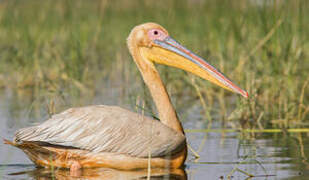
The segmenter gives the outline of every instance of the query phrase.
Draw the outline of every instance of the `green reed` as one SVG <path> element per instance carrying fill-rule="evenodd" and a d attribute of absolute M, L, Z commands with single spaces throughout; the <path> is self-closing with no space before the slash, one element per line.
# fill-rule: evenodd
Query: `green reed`
<path fill-rule="evenodd" d="M 158 66 L 173 101 L 183 120 L 186 120 L 188 108 L 196 104 L 203 108 L 201 114 L 209 122 L 220 119 L 224 125 L 248 128 L 300 128 L 307 125 L 309 117 L 309 62 L 308 58 L 309 40 L 309 21 L 309 4 L 307 0 L 284 1 L 266 1 L 262 3 L 255 1 L 237 1 L 222 0 L 210 2 L 183 0 L 159 1 L 155 0 L 145 1 L 136 1 L 122 0 L 116 1 L 48 0 L 43 2 L 34 0 L 22 1 L 0 1 L 0 87 L 10 89 L 21 97 L 25 95 L 32 97 L 30 101 L 48 104 L 54 100 L 64 107 L 91 103 L 96 94 L 102 90 L 103 82 L 116 82 L 121 84 L 124 96 L 130 95 L 133 107 L 139 97 L 145 99 L 146 109 L 152 107 L 149 94 L 145 88 L 126 47 L 126 38 L 133 27 L 138 24 L 151 21 L 159 23 L 168 29 L 171 35 L 187 47 L 206 59 L 242 87 L 249 91 L 250 99 L 246 100 L 200 79 L 173 68 Z"/>

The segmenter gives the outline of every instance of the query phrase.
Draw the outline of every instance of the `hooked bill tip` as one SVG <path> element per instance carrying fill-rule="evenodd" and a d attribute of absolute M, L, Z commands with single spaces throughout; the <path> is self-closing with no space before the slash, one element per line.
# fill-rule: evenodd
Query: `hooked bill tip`
<path fill-rule="evenodd" d="M 246 91 L 245 90 L 242 94 L 242 96 L 246 98 L 246 100 L 249 96 L 248 92 Z"/>

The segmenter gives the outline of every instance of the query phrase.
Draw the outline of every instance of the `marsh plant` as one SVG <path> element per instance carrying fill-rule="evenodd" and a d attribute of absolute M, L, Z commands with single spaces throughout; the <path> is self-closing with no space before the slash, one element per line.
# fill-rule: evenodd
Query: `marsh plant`
<path fill-rule="evenodd" d="M 285 1 L 240 1 L 221 0 L 217 1 L 176 0 L 166 1 L 137 1 L 123 0 L 115 1 L 99 0 L 89 1 L 75 0 L 20 1 L 2 0 L 0 4 L 0 87 L 15 94 L 18 101 L 28 102 L 34 112 L 54 114 L 68 107 L 97 103 L 101 103 L 100 98 L 106 89 L 114 88 L 117 97 L 111 104 L 127 104 L 134 110 L 142 101 L 146 101 L 145 109 L 151 112 L 153 108 L 151 99 L 126 48 L 126 39 L 131 28 L 138 24 L 151 21 L 160 23 L 169 30 L 172 36 L 207 60 L 248 91 L 250 96 L 248 100 L 242 99 L 236 95 L 214 86 L 180 70 L 158 66 L 164 81 L 182 120 L 187 122 L 186 116 L 195 104 L 201 107 L 199 111 L 206 122 L 221 121 L 225 127 L 246 128 L 303 128 L 308 124 L 309 116 L 309 40 L 309 17 L 309 2 L 305 0 Z"/>

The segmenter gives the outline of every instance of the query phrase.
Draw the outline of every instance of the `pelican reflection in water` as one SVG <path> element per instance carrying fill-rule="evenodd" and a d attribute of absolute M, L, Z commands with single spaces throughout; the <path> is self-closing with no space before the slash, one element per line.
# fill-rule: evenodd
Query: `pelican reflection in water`
<path fill-rule="evenodd" d="M 151 169 L 151 174 L 149 175 L 147 169 L 133 170 L 128 171 L 105 168 L 86 168 L 82 169 L 78 175 L 73 176 L 70 172 L 65 169 L 55 169 L 57 170 L 42 168 L 37 168 L 37 169 L 19 172 L 9 174 L 11 179 L 19 176 L 26 175 L 34 179 L 41 180 L 54 179 L 61 180 L 76 179 L 77 176 L 79 180 L 80 179 L 95 180 L 117 180 L 121 179 L 132 180 L 146 179 L 150 176 L 150 179 L 164 179 L 183 180 L 187 180 L 186 172 L 182 169 Z"/>
<path fill-rule="evenodd" d="M 54 115 L 42 124 L 18 130 L 16 133 L 13 141 L 4 140 L 6 143 L 22 149 L 37 166 L 68 168 L 72 171 L 82 168 L 102 167 L 126 170 L 139 169 L 147 168 L 149 163 L 152 168 L 167 168 L 171 169 L 181 167 L 186 159 L 187 155 L 187 151 L 186 140 L 183 129 L 171 101 L 156 69 L 154 63 L 162 64 L 182 69 L 192 73 L 204 79 L 212 82 L 226 89 L 242 95 L 248 98 L 248 93 L 237 86 L 207 62 L 187 49 L 171 38 L 166 30 L 158 24 L 152 23 L 147 23 L 137 26 L 132 30 L 127 39 L 127 45 L 132 56 L 146 84 L 149 89 L 157 109 L 160 121 L 134 113 L 122 108 L 114 106 L 97 105 L 93 106 L 74 108 L 69 109 L 59 114 Z"/>

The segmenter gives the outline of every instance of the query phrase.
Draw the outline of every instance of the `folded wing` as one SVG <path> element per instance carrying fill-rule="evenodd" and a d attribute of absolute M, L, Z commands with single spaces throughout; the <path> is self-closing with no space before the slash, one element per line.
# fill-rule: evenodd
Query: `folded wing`
<path fill-rule="evenodd" d="M 40 125 L 22 129 L 16 132 L 14 141 L 18 143 L 25 141 L 37 142 L 41 144 L 61 146 L 68 148 L 76 148 L 86 150 L 90 153 L 103 152 L 107 152 L 125 154 L 136 157 L 148 157 L 150 153 L 152 157 L 160 157 L 173 154 L 181 150 L 185 143 L 185 138 L 183 134 L 179 133 L 156 120 L 126 110 L 119 107 L 98 105 L 99 106 L 93 106 L 77 108 L 72 108 L 54 116 Z"/>

